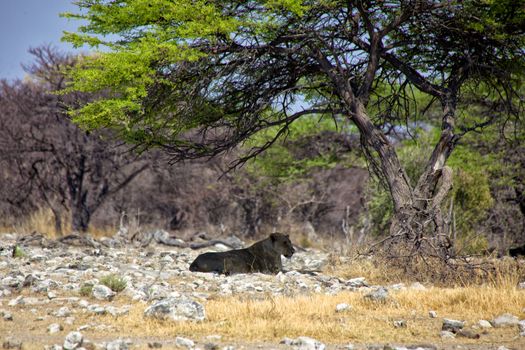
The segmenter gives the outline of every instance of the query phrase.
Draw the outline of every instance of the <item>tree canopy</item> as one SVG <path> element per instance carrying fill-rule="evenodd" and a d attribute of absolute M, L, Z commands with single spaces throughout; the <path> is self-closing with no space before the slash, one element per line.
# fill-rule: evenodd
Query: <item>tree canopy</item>
<path fill-rule="evenodd" d="M 397 219 L 391 229 L 391 234 L 420 239 L 422 228 L 433 222 L 437 228 L 443 226 L 437 207 L 451 185 L 443 181 L 442 192 L 437 183 L 447 171 L 444 164 L 457 143 L 465 133 L 495 122 L 519 118 L 524 99 L 520 91 L 525 63 L 524 47 L 525 9 L 523 1 L 495 0 L 440 1 L 436 0 L 319 0 L 315 1 L 281 0 L 254 1 L 84 0 L 78 2 L 80 13 L 63 15 L 88 21 L 77 33 L 66 33 L 64 39 L 78 45 L 88 44 L 109 49 L 84 59 L 70 74 L 73 80 L 68 89 L 89 92 L 106 91 L 105 96 L 73 111 L 74 119 L 89 128 L 109 127 L 118 131 L 121 137 L 142 147 L 161 146 L 176 159 L 212 156 L 231 148 L 263 129 L 277 126 L 279 130 L 273 139 L 251 150 L 247 157 L 258 154 L 286 132 L 290 124 L 299 118 L 310 115 L 350 119 L 358 128 L 364 150 L 377 174 L 383 178 L 391 193 Z M 420 116 L 412 108 L 415 94 L 423 94 L 440 106 L 440 136 L 417 183 L 410 182 L 385 131 L 399 125 L 410 125 Z M 457 114 L 458 104 L 479 101 L 475 119 Z"/>

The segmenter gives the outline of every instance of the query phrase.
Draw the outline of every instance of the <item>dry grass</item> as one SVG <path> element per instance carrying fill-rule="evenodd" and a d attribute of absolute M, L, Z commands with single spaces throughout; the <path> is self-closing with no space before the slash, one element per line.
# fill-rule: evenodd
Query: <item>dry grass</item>
<path fill-rule="evenodd" d="M 222 336 L 222 342 L 232 344 L 277 343 L 285 337 L 309 336 L 330 344 L 342 344 L 350 342 L 358 344 L 383 343 L 398 343 L 402 344 L 431 343 L 448 349 L 458 344 L 473 344 L 489 350 L 496 344 L 518 349 L 525 348 L 525 339 L 518 337 L 518 327 L 491 329 L 483 335 L 480 329 L 471 328 L 481 319 L 490 320 L 504 313 L 510 313 L 525 319 L 525 291 L 515 288 L 520 275 L 518 264 L 504 259 L 482 285 L 471 283 L 466 287 L 430 287 L 426 290 L 407 289 L 391 292 L 391 300 L 385 303 L 376 303 L 366 300 L 361 292 L 343 292 L 336 295 L 313 294 L 309 295 L 283 296 L 261 295 L 256 299 L 247 295 L 228 297 L 213 296 L 203 303 L 208 317 L 204 322 L 182 322 L 162 321 L 143 317 L 146 304 L 133 302 L 119 294 L 112 305 L 132 304 L 130 314 L 116 318 L 109 316 L 98 316 L 82 312 L 76 312 L 74 325 L 65 325 L 64 331 L 54 336 L 44 334 L 46 326 L 55 321 L 63 324 L 63 320 L 48 316 L 45 321 L 33 322 L 28 330 L 27 321 L 43 315 L 49 315 L 50 310 L 56 310 L 60 306 L 18 306 L 12 311 L 16 319 L 12 322 L 0 322 L 0 333 L 24 340 L 28 349 L 41 348 L 41 344 L 60 343 L 67 332 L 86 324 L 110 325 L 110 330 L 87 329 L 82 333 L 89 339 L 96 342 L 129 336 L 137 344 L 144 344 L 151 340 L 168 341 L 178 336 L 188 337 L 198 342 L 206 342 L 206 337 L 215 334 Z M 367 280 L 386 284 L 388 280 L 400 277 L 388 275 L 392 268 L 379 265 L 372 260 L 364 259 L 346 263 L 333 264 L 329 272 L 346 278 L 365 276 Z M 459 338 L 446 340 L 439 337 L 443 317 L 467 321 L 468 328 L 481 335 L 480 339 Z M 339 313 L 334 310 L 339 303 L 351 304 L 351 310 Z M 407 328 L 394 328 L 394 320 L 406 320 Z M 437 312 L 438 318 L 430 318 L 428 313 L 431 309 Z M 412 282 L 407 278 L 403 278 L 404 282 Z M 28 295 L 29 291 L 24 289 L 23 294 Z M 92 299 L 91 303 L 102 303 Z M 162 348 L 171 348 L 167 345 Z"/>
<path fill-rule="evenodd" d="M 442 343 L 439 334 L 443 317 L 464 320 L 471 326 L 481 319 L 491 319 L 503 313 L 510 312 L 524 319 L 525 293 L 514 288 L 471 287 L 454 289 L 432 288 L 425 291 L 409 290 L 399 291 L 392 294 L 392 300 L 382 305 L 365 300 L 361 293 L 346 292 L 334 296 L 320 295 L 289 297 L 274 297 L 268 296 L 262 300 L 251 300 L 241 297 L 219 298 L 205 302 L 207 320 L 203 322 L 180 322 L 160 321 L 142 317 L 145 306 L 136 304 L 128 316 L 116 319 L 107 316 L 99 321 L 115 326 L 120 334 L 136 337 L 150 337 L 169 338 L 175 335 L 187 336 L 199 340 L 211 334 L 220 334 L 227 342 L 261 342 L 265 341 L 278 342 L 285 337 L 310 336 L 326 343 L 341 344 L 346 342 L 363 343 L 379 342 L 414 343 L 419 342 Z M 519 344 L 520 340 L 516 338 L 518 328 L 492 329 L 479 340 L 464 339 L 447 340 L 448 343 L 470 343 L 483 344 L 498 343 Z M 351 310 L 340 313 L 335 312 L 336 304 L 345 302 L 352 306 Z M 402 319 L 407 321 L 407 328 L 395 328 L 392 321 Z M 428 310 L 435 310 L 440 317 L 433 319 L 428 316 Z"/>

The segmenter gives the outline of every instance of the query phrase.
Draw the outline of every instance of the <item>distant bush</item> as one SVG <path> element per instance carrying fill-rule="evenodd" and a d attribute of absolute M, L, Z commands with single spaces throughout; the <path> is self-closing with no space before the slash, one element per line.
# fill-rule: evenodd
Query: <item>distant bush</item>
<path fill-rule="evenodd" d="M 127 284 L 125 280 L 121 277 L 115 274 L 110 274 L 100 279 L 100 283 L 108 287 L 113 291 L 118 293 L 119 292 L 123 291 L 126 287 Z"/>
<path fill-rule="evenodd" d="M 80 292 L 79 292 L 81 296 L 86 297 L 91 296 L 93 287 L 93 284 L 89 283 L 84 283 L 80 288 Z"/>

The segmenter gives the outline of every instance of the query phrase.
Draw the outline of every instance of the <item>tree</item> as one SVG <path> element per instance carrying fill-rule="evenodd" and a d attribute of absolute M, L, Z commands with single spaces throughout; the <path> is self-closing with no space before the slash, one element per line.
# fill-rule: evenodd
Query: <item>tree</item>
<path fill-rule="evenodd" d="M 72 111 L 75 120 L 88 128 L 111 127 L 123 138 L 142 147 L 159 146 L 171 154 L 174 160 L 215 155 L 230 149 L 264 128 L 278 126 L 279 130 L 271 140 L 249 152 L 233 166 L 261 153 L 287 132 L 289 125 L 299 118 L 310 116 L 327 116 L 350 119 L 358 129 L 362 145 L 372 167 L 385 183 L 392 196 L 394 216 L 390 230 L 392 242 L 409 242 L 413 247 L 447 256 L 440 205 L 451 185 L 450 171 L 444 164 L 463 134 L 499 120 L 519 117 L 515 88 L 523 75 L 525 13 L 523 1 L 470 0 L 466 1 L 406 0 L 382 1 L 378 0 L 318 1 L 281 0 L 263 1 L 200 1 L 86 0 L 78 3 L 82 14 L 64 14 L 69 17 L 87 20 L 77 33 L 66 33 L 64 39 L 78 45 L 106 46 L 109 50 L 86 58 L 70 74 L 73 82 L 68 89 L 86 92 L 109 91 L 108 95 Z M 409 106 L 413 90 L 427 95 L 441 107 L 440 136 L 416 184 L 410 182 L 385 131 L 418 119 Z M 475 122 L 458 117 L 457 110 L 467 98 L 487 101 Z"/>
<path fill-rule="evenodd" d="M 65 212 L 69 212 L 72 229 L 83 232 L 87 230 L 92 215 L 108 197 L 120 191 L 148 166 L 144 161 L 128 151 L 128 148 L 111 140 L 107 131 L 91 132 L 82 130 L 72 123 L 65 112 L 64 104 L 80 103 L 88 101 L 88 96 L 77 94 L 59 96 L 52 92 L 63 88 L 66 81 L 62 70 L 73 63 L 73 57 L 62 55 L 47 46 L 30 50 L 35 57 L 36 64 L 25 68 L 30 74 L 29 80 L 12 82 L 2 81 L 0 87 L 0 148 L 1 160 L 9 173 L 10 191 L 3 191 L 2 199 L 16 206 L 21 206 L 30 198 L 36 198 L 53 211 L 55 222 L 55 230 L 60 233 L 63 227 L 62 218 Z"/>

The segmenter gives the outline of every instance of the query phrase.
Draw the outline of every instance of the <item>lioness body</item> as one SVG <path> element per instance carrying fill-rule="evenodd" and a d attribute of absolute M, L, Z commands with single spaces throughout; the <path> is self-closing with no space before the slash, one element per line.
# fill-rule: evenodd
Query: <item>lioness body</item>
<path fill-rule="evenodd" d="M 238 273 L 249 273 L 258 272 L 275 274 L 282 270 L 281 254 L 290 259 L 295 251 L 288 236 L 278 233 L 273 233 L 267 238 L 254 244 L 247 248 L 234 250 L 223 252 L 210 252 L 199 255 L 190 266 L 190 271 L 207 272 L 214 272 L 228 275 Z"/>

